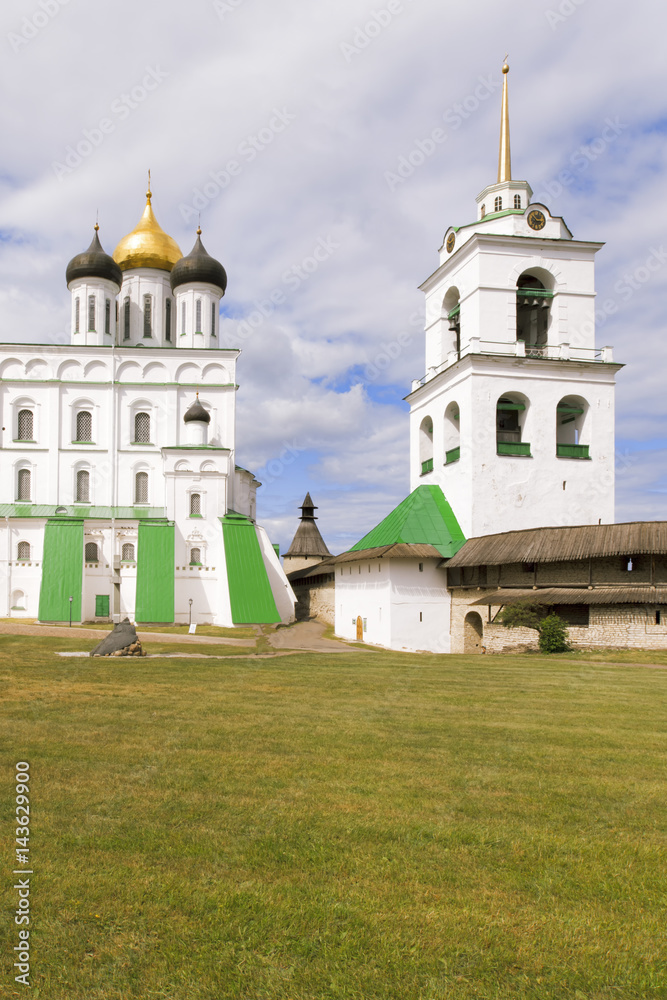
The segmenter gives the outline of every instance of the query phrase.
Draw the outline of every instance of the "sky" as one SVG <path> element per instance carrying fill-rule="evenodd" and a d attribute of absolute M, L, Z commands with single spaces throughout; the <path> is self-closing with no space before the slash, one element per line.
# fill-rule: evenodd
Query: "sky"
<path fill-rule="evenodd" d="M 102 244 L 109 253 L 141 217 L 149 167 L 156 218 L 187 254 L 201 215 L 204 244 L 228 271 L 228 289 L 222 304 L 222 345 L 242 348 L 237 369 L 237 462 L 259 477 L 258 518 L 284 552 L 294 533 L 306 489 L 318 506 L 318 525 L 332 552 L 347 550 L 408 493 L 408 394 L 411 380 L 424 374 L 423 297 L 417 286 L 438 267 L 437 251 L 447 228 L 474 220 L 476 193 L 496 179 L 502 60 L 508 52 L 513 177 L 525 179 L 554 215 L 562 215 L 576 239 L 606 242 L 597 259 L 597 346 L 614 345 L 614 359 L 626 365 L 617 376 L 617 520 L 667 519 L 667 374 L 665 362 L 667 120 L 664 45 L 667 11 L 650 0 L 515 0 L 456 4 L 435 0 L 190 0 L 188 6 L 175 0 L 16 0 L 0 9 L 0 75 L 2 79 L 0 189 L 0 341 L 68 343 L 70 306 L 64 274 L 68 260 L 87 246 L 98 211 Z M 434 129 L 444 130 L 444 142 L 428 142 Z"/>

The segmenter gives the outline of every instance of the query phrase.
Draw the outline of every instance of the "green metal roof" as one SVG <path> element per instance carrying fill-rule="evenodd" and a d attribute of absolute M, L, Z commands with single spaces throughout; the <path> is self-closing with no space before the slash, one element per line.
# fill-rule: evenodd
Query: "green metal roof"
<path fill-rule="evenodd" d="M 229 512 L 221 521 L 224 539 L 225 555 L 233 624 L 278 623 L 281 619 L 278 613 L 260 547 L 254 523 L 245 516 Z"/>
<path fill-rule="evenodd" d="M 462 547 L 466 540 L 450 505 L 438 485 L 420 485 L 381 522 L 349 550 L 358 551 L 399 543 L 432 544 L 444 558 L 450 558 Z"/>
<path fill-rule="evenodd" d="M 144 520 L 149 519 L 164 519 L 166 515 L 165 509 L 156 507 L 126 507 L 82 506 L 77 504 L 61 505 L 17 504 L 0 504 L 0 517 L 27 518 L 37 518 L 56 517 L 84 519 L 107 519 L 116 518 Z M 66 513 L 56 514 L 63 507 Z"/>

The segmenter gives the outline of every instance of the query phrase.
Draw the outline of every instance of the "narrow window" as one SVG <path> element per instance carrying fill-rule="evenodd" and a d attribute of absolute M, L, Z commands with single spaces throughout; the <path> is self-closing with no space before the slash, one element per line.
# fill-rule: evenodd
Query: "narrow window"
<path fill-rule="evenodd" d="M 182 303 L 181 318 L 181 334 L 185 336 L 186 330 L 186 303 L 184 302 Z"/>
<path fill-rule="evenodd" d="M 190 556 L 190 565 L 197 565 L 201 564 L 201 554 L 199 548 L 192 548 Z"/>
<path fill-rule="evenodd" d="M 33 414 L 31 410 L 27 409 L 21 409 L 18 414 L 18 440 L 23 441 L 33 441 Z"/>
<path fill-rule="evenodd" d="M 116 325 L 118 325 L 119 317 L 119 303 L 117 299 L 115 301 L 115 317 Z"/>
<path fill-rule="evenodd" d="M 90 412 L 85 410 L 77 413 L 76 424 L 76 441 L 81 442 L 92 442 L 92 416 Z"/>
<path fill-rule="evenodd" d="M 171 341 L 171 299 L 167 297 L 165 305 L 165 337 L 166 341 Z"/>
<path fill-rule="evenodd" d="M 90 502 L 90 476 L 88 471 L 84 470 L 77 471 L 76 486 L 76 498 L 77 502 Z"/>
<path fill-rule="evenodd" d="M 130 298 L 126 297 L 124 300 L 123 313 L 123 340 L 130 340 Z"/>
<path fill-rule="evenodd" d="M 148 472 L 137 472 L 135 478 L 135 503 L 148 503 Z"/>
<path fill-rule="evenodd" d="M 31 472 L 27 469 L 20 469 L 18 472 L 17 495 L 17 499 L 20 501 L 29 501 L 31 497 Z"/>
<path fill-rule="evenodd" d="M 134 427 L 134 443 L 150 443 L 150 417 L 148 413 L 140 412 L 135 414 Z"/>
<path fill-rule="evenodd" d="M 18 542 L 18 548 L 17 555 L 19 560 L 30 560 L 30 544 L 27 542 Z"/>
<path fill-rule="evenodd" d="M 152 335 L 152 299 L 150 295 L 144 295 L 144 310 L 143 333 L 143 338 L 150 338 Z"/>
<path fill-rule="evenodd" d="M 211 302 L 211 337 L 216 337 L 216 306 L 215 302 Z"/>
<path fill-rule="evenodd" d="M 195 332 L 202 332 L 202 304 L 201 299 L 196 299 L 196 319 Z"/>
<path fill-rule="evenodd" d="M 514 196 L 514 208 L 516 209 L 520 209 L 521 207 L 521 198 L 518 194 Z"/>
<path fill-rule="evenodd" d="M 502 198 L 500 197 L 496 197 L 494 203 L 494 211 L 498 212 L 502 210 Z"/>
<path fill-rule="evenodd" d="M 486 209 L 485 204 L 481 206 L 480 214 L 480 218 L 483 219 L 484 218 L 486 213 Z"/>
<path fill-rule="evenodd" d="M 74 328 L 74 332 L 78 333 L 80 329 L 80 301 L 79 297 L 75 297 L 75 307 Z"/>
<path fill-rule="evenodd" d="M 124 543 L 122 547 L 122 561 L 127 562 L 135 562 L 134 545 L 131 543 Z"/>
<path fill-rule="evenodd" d="M 96 328 L 95 323 L 95 296 L 91 294 L 88 298 L 88 332 L 94 332 Z"/>
<path fill-rule="evenodd" d="M 423 563 L 419 563 L 418 566 L 419 572 L 423 572 Z"/>
<path fill-rule="evenodd" d="M 192 493 L 190 496 L 190 516 L 201 516 L 201 497 L 199 493 Z"/>
<path fill-rule="evenodd" d="M 84 556 L 85 562 L 99 562 L 98 547 L 97 543 L 91 542 L 85 543 L 85 552 Z"/>
<path fill-rule="evenodd" d="M 105 304 L 105 334 L 110 334 L 111 305 L 110 299 L 106 299 Z"/>
<path fill-rule="evenodd" d="M 656 609 L 655 614 L 655 624 L 660 626 L 661 622 L 661 611 L 660 609 Z M 20 547 L 19 545 L 19 549 L 20 551 Z"/>

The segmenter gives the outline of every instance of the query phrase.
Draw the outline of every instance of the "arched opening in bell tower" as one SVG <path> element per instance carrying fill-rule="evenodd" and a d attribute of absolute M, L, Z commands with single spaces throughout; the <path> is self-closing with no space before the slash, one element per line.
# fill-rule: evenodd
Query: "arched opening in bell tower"
<path fill-rule="evenodd" d="M 546 356 L 551 313 L 550 307 L 553 294 L 551 275 L 541 269 L 533 269 L 523 273 L 517 281 L 516 300 L 516 338 L 525 344 L 526 356 Z"/>
<path fill-rule="evenodd" d="M 498 399 L 496 409 L 496 438 L 497 446 L 496 450 L 498 455 L 523 456 L 530 456 L 530 443 L 525 440 L 525 428 L 529 402 L 527 398 L 521 394 L 512 392 L 505 394 Z"/>
<path fill-rule="evenodd" d="M 443 360 L 446 360 L 451 353 L 456 353 L 457 359 L 460 358 L 461 342 L 460 311 L 460 295 L 458 287 L 452 286 L 447 292 L 443 300 L 442 315 L 444 329 L 443 334 Z"/>
<path fill-rule="evenodd" d="M 556 421 L 557 437 L 556 452 L 558 457 L 571 458 L 589 458 L 589 405 L 583 397 L 569 395 L 560 399 L 556 409 Z"/>
<path fill-rule="evenodd" d="M 421 470 L 421 476 L 433 471 L 433 422 L 431 417 L 425 417 L 421 423 L 419 433 L 419 455 Z"/>
<path fill-rule="evenodd" d="M 459 460 L 460 456 L 460 412 L 458 402 L 452 401 L 447 406 L 445 410 L 444 421 L 444 435 L 445 465 L 448 465 Z"/>

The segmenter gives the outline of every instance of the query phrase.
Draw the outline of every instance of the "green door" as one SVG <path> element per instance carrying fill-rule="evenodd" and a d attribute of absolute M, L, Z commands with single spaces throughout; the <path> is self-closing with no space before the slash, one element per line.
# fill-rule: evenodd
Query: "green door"
<path fill-rule="evenodd" d="M 95 602 L 95 614 L 96 618 L 103 617 L 109 618 L 109 595 L 96 595 Z"/>

